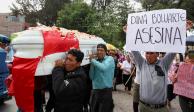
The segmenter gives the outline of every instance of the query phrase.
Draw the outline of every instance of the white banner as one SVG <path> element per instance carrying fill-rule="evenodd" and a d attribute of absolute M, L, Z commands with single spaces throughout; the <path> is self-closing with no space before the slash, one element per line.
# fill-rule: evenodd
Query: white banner
<path fill-rule="evenodd" d="M 186 11 L 181 9 L 166 9 L 164 10 L 158 10 L 146 12 L 134 13 L 128 15 L 128 19 L 126 44 L 126 50 L 129 51 L 141 51 L 162 52 L 170 52 L 183 53 L 185 52 L 186 34 Z"/>

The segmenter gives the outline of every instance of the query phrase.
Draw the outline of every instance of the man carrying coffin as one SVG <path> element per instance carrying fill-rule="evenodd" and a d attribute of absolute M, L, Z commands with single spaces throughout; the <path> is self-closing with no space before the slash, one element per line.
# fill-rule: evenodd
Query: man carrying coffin
<path fill-rule="evenodd" d="M 167 105 L 166 107 L 167 97 L 167 73 L 170 67 L 170 65 L 173 60 L 175 56 L 175 54 L 173 53 L 166 54 L 165 57 L 160 60 L 158 60 L 159 53 L 155 52 L 146 52 L 145 55 L 145 60 L 142 56 L 138 51 L 132 51 L 137 69 L 139 72 L 137 75 L 140 75 L 140 112 L 168 112 Z"/>
<path fill-rule="evenodd" d="M 55 101 L 54 112 L 83 112 L 83 107 L 86 95 L 86 91 L 87 85 L 86 81 L 87 81 L 85 72 L 84 71 L 80 66 L 84 56 L 83 52 L 82 52 L 79 50 L 73 49 L 69 51 L 68 52 L 67 56 L 64 62 L 62 61 L 64 60 L 57 60 L 55 66 L 52 73 L 53 87 L 54 92 L 55 96 Z"/>

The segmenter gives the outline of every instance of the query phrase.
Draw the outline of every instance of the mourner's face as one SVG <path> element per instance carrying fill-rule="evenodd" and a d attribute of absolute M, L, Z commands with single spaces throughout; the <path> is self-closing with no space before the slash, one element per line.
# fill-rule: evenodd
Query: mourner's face
<path fill-rule="evenodd" d="M 113 57 L 115 56 L 115 51 L 114 50 L 110 50 L 108 54 Z"/>
<path fill-rule="evenodd" d="M 157 61 L 158 53 L 154 52 L 146 52 L 145 57 L 146 55 L 146 59 L 148 63 L 153 64 Z"/>
<path fill-rule="evenodd" d="M 188 54 L 188 55 L 185 60 L 185 62 L 190 64 L 194 64 L 194 54 L 190 54 L 192 53 Z"/>
<path fill-rule="evenodd" d="M 0 48 L 5 49 L 6 48 L 6 44 L 0 42 Z"/>
<path fill-rule="evenodd" d="M 106 54 L 106 50 L 105 52 L 104 48 L 97 48 L 97 55 L 98 59 L 103 59 Z"/>
<path fill-rule="evenodd" d="M 76 68 L 80 66 L 81 62 L 77 62 L 76 57 L 70 54 L 68 54 L 65 60 L 65 67 L 66 71 L 72 71 L 76 69 Z"/>

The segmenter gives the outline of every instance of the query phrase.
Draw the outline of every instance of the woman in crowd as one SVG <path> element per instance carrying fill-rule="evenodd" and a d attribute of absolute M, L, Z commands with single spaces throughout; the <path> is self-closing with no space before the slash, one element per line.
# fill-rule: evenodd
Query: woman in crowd
<path fill-rule="evenodd" d="M 179 100 L 180 106 L 183 112 L 194 112 L 194 99 L 187 97 L 189 96 L 183 95 L 179 95 Z M 194 70 L 193 71 L 194 65 L 194 50 L 190 51 L 188 51 L 188 54 L 184 57 L 186 57 L 185 60 L 185 62 L 181 63 L 179 66 L 179 67 L 178 74 L 179 72 L 179 71 L 182 65 L 184 64 L 191 65 L 193 67 L 192 70 L 193 72 Z M 188 83 L 188 80 L 184 80 L 185 79 L 179 78 L 183 76 L 180 76 L 176 74 L 175 74 L 172 79 L 173 83 L 183 82 Z M 189 79 L 189 80 L 193 80 L 194 79 Z M 194 83 L 189 83 L 192 84 Z M 194 94 L 194 91 L 193 92 Z"/>
<path fill-rule="evenodd" d="M 132 63 L 129 55 L 126 55 L 126 60 L 124 61 L 123 62 L 121 66 L 121 69 L 124 71 L 122 72 L 123 78 L 123 82 L 125 86 L 125 90 L 131 91 L 132 79 L 132 74 L 131 76 L 132 70 L 134 67 L 134 65 Z"/>

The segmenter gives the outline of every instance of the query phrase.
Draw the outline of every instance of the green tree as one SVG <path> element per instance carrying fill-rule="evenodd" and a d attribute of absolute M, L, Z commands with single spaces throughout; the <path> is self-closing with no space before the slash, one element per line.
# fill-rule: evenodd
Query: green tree
<path fill-rule="evenodd" d="M 45 2 L 45 0 L 16 0 L 16 4 L 12 4 L 12 7 L 10 8 L 14 15 L 16 15 L 21 14 L 26 16 L 26 22 L 33 24 L 35 24 L 37 22 L 37 18 L 40 16 L 38 15 L 40 8 L 41 10 Z M 17 7 L 18 6 L 20 7 Z"/>
<path fill-rule="evenodd" d="M 142 4 L 143 7 L 147 10 L 151 10 L 152 7 L 156 5 L 155 4 L 160 0 L 141 0 Z"/>
<path fill-rule="evenodd" d="M 128 0 L 121 0 L 123 1 L 117 0 L 112 0 L 110 4 L 108 6 L 107 5 L 105 10 L 103 9 L 99 10 L 100 9 L 96 9 L 99 11 L 97 11 L 96 15 L 97 21 L 93 21 L 92 26 L 91 24 L 88 32 L 89 32 L 92 34 L 94 34 L 104 38 L 105 41 L 110 43 L 113 44 L 119 48 L 122 48 L 125 42 L 125 35 L 122 28 L 127 22 L 127 17 L 128 13 L 133 12 L 129 4 Z"/>
<path fill-rule="evenodd" d="M 103 38 L 105 41 L 113 44 L 120 48 L 123 47 L 125 41 L 125 37 L 122 28 L 125 23 L 126 25 L 127 15 L 129 13 L 129 9 L 126 0 L 123 0 L 126 2 L 122 2 L 118 0 L 114 0 L 104 9 L 99 9 L 88 5 L 81 0 L 75 0 L 74 2 L 68 5 L 64 5 L 63 9 L 58 13 L 57 26 L 66 28 L 70 29 L 74 29 L 91 34 L 96 35 Z"/>
<path fill-rule="evenodd" d="M 119 21 L 119 27 L 118 25 L 119 30 L 118 35 L 119 33 L 119 36 L 115 38 L 122 41 L 118 43 L 120 43 L 119 46 L 119 47 L 123 47 L 123 46 L 125 43 L 126 40 L 125 36 L 126 38 L 126 34 L 127 33 L 123 32 L 123 25 L 124 27 L 127 23 L 128 14 L 130 13 L 134 13 L 136 11 L 132 10 L 135 9 L 131 6 L 129 1 L 127 0 L 121 0 L 123 1 L 118 0 L 114 0 L 113 4 L 111 5 L 114 6 L 115 11 L 114 12 L 114 13 L 116 17 Z M 119 42 L 115 40 L 114 43 L 115 43 Z"/>
<path fill-rule="evenodd" d="M 91 5 L 92 7 L 97 9 L 100 10 L 105 10 L 110 4 L 113 0 L 91 0 Z"/>
<path fill-rule="evenodd" d="M 16 4 L 12 4 L 12 5 L 11 9 L 14 15 L 20 14 L 25 15 L 26 19 L 25 17 L 26 22 L 30 23 L 31 24 L 36 24 L 34 23 L 39 22 L 46 25 L 54 25 L 56 23 L 57 13 L 62 8 L 63 4 L 67 4 L 71 2 L 71 0 L 16 0 Z"/>
<path fill-rule="evenodd" d="M 40 12 L 41 13 L 40 16 L 41 14 L 40 18 L 40 22 L 46 25 L 50 25 L 51 26 L 55 24 L 56 24 L 57 18 L 57 13 L 61 10 L 64 5 L 64 4 L 68 4 L 67 5 L 71 3 L 71 0 L 46 0 L 44 6 Z"/>
<path fill-rule="evenodd" d="M 187 12 L 187 17 L 188 19 L 193 21 L 194 23 L 194 0 L 179 0 L 181 1 L 177 4 L 178 6 L 176 7 L 183 9 L 185 9 Z"/>
<path fill-rule="evenodd" d="M 142 3 L 144 8 L 148 10 L 151 9 L 149 10 L 163 9 L 172 8 L 185 9 L 187 12 L 187 18 L 193 21 L 194 21 L 194 8 L 193 3 L 194 5 L 194 0 L 143 0 L 141 1 Z"/>
<path fill-rule="evenodd" d="M 66 28 L 70 29 L 74 29 L 78 30 L 82 32 L 88 32 L 88 28 L 92 21 L 94 21 L 95 17 L 96 17 L 95 13 L 96 13 L 94 9 L 93 9 L 81 0 L 76 0 L 72 2 L 73 3 L 67 5 L 67 4 L 64 5 L 62 10 L 60 12 L 59 10 L 57 21 L 57 26 Z"/>

